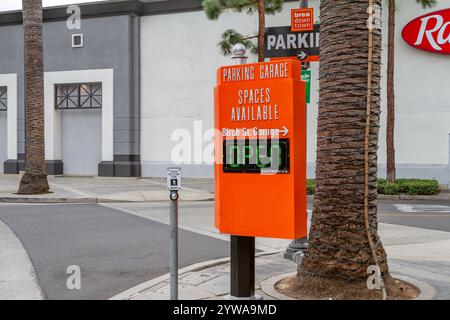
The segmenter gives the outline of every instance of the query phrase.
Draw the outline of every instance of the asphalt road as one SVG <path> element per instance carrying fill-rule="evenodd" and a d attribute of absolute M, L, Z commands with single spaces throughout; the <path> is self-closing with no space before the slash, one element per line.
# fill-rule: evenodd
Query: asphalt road
<path fill-rule="evenodd" d="M 393 224 L 442 231 L 450 232 L 450 201 L 428 201 L 424 200 L 410 201 L 388 200 L 380 200 L 378 203 L 378 221 L 381 223 Z M 311 211 L 313 207 L 312 202 L 308 203 L 308 207 Z"/>
<path fill-rule="evenodd" d="M 60 299 L 107 299 L 138 284 L 168 273 L 169 228 L 165 225 L 132 215 L 97 205 L 9 205 L 0 207 L 0 219 L 8 225 L 21 240 L 31 259 L 37 274 L 39 283 L 47 299 L 55 300 Z M 227 242 L 190 232 L 180 230 L 180 268 L 199 262 L 229 256 L 229 246 Z M 66 284 L 68 276 L 67 268 L 72 265 L 81 267 L 81 290 L 68 290 Z"/>
<path fill-rule="evenodd" d="M 450 232 L 450 201 L 379 201 L 379 209 L 378 220 L 383 223 L 394 224 L 420 228 L 435 230 Z"/>

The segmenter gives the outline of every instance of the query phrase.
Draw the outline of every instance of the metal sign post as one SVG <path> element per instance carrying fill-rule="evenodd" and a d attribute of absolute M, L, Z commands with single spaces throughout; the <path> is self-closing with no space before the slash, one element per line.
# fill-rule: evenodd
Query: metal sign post
<path fill-rule="evenodd" d="M 230 295 L 232 299 L 255 299 L 255 239 L 256 238 L 230 235 Z M 233 48 L 233 55 L 232 57 L 234 64 L 238 65 L 242 64 L 246 64 L 247 60 L 246 51 L 246 47 L 242 44 L 236 44 Z"/>
<path fill-rule="evenodd" d="M 308 247 L 308 237 L 299 238 L 292 241 L 287 248 L 283 257 L 288 260 L 291 260 L 298 264 L 300 263 L 304 253 Z M 306 81 L 307 85 L 307 103 L 310 103 L 310 88 L 311 76 L 310 63 L 305 61 L 302 65 L 302 80 Z M 308 8 L 309 5 L 308 0 L 300 0 L 300 8 Z M 303 77 L 308 75 L 309 79 L 303 78 Z"/>
<path fill-rule="evenodd" d="M 170 192 L 170 294 L 171 300 L 178 300 L 178 203 L 179 195 L 178 193 L 181 188 L 181 168 L 167 168 L 167 187 Z"/>

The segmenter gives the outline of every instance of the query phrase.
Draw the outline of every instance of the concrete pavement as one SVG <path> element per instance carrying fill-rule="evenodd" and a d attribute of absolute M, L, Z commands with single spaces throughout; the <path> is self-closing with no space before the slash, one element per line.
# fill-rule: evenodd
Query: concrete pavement
<path fill-rule="evenodd" d="M 380 224 L 380 234 L 389 258 L 389 264 L 393 276 L 408 281 L 421 289 L 422 293 L 421 299 L 450 299 L 450 233 L 388 224 Z M 203 265 L 180 271 L 180 300 L 203 300 L 212 299 L 217 300 L 228 299 L 229 291 L 229 275 L 230 269 L 229 260 L 207 262 Z M 279 299 L 288 299 L 273 290 L 273 286 L 276 282 L 295 273 L 297 267 L 295 263 L 283 259 L 283 253 L 274 253 L 267 255 L 260 255 L 256 260 L 256 292 L 266 300 Z M 170 286 L 168 274 L 133 288 L 113 297 L 112 300 L 160 300 L 169 298 Z"/>
<path fill-rule="evenodd" d="M 167 200 L 166 181 L 160 178 L 119 178 L 97 177 L 53 176 L 48 177 L 52 193 L 45 195 L 22 196 L 16 195 L 20 179 L 20 175 L 8 175 L 0 174 L 0 202 L 15 203 L 106 203 L 129 202 L 148 202 L 163 201 Z M 203 201 L 214 200 L 214 184 L 213 179 L 183 179 L 183 191 L 181 195 L 181 199 L 187 201 Z M 386 196 L 380 195 L 379 199 L 384 200 L 400 201 L 409 200 L 426 200 L 450 202 L 450 193 L 446 192 L 436 196 L 410 196 L 406 195 L 394 196 Z"/>
<path fill-rule="evenodd" d="M 8 226 L 0 220 L 0 300 L 15 300 L 19 299 L 34 300 L 39 300 L 43 299 L 43 295 L 37 282 L 35 270 L 27 253 L 19 240 Z"/>
<path fill-rule="evenodd" d="M 88 203 L 143 202 L 166 201 L 168 197 L 165 180 L 157 178 L 118 178 L 96 177 L 82 177 L 48 176 L 50 187 L 52 193 L 44 195 L 16 195 L 20 179 L 20 175 L 4 175 L 0 174 L 0 202 L 11 203 Z M 214 199 L 213 190 L 213 185 L 211 180 L 198 179 L 185 179 L 181 200 L 188 201 L 206 201 Z"/>

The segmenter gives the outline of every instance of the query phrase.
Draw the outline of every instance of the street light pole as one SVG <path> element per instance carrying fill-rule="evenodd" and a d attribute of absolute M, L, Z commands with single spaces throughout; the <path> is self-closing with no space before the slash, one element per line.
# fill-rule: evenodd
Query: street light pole
<path fill-rule="evenodd" d="M 292 241 L 287 248 L 285 253 L 284 255 L 285 259 L 294 261 L 294 262 L 298 263 L 300 262 L 301 254 L 307 249 L 308 245 L 308 238 L 300 238 Z M 308 8 L 309 6 L 308 0 L 300 0 L 300 8 Z M 302 71 L 307 70 L 311 67 L 309 62 L 302 62 Z"/>

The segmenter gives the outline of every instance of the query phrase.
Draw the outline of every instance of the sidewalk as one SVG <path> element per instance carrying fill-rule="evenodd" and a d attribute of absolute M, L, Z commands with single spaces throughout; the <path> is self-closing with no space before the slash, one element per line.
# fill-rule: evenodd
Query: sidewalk
<path fill-rule="evenodd" d="M 18 188 L 20 179 L 20 175 L 6 175 L 0 174 L 0 202 L 19 203 L 104 203 L 127 202 L 142 202 L 165 201 L 168 199 L 168 194 L 165 180 L 156 178 L 115 178 L 93 177 L 48 177 L 50 188 L 52 193 L 45 195 L 40 195 L 24 196 L 15 194 Z M 181 200 L 188 201 L 206 201 L 214 199 L 213 190 L 213 185 L 210 180 L 190 179 L 183 179 L 183 192 L 181 196 Z"/>
<path fill-rule="evenodd" d="M 391 273 L 395 277 L 408 281 L 421 289 L 421 295 L 418 299 L 450 299 L 450 233 L 395 225 L 380 224 L 380 233 L 390 260 Z M 179 285 L 180 300 L 217 300 L 228 299 L 229 293 L 229 278 L 230 268 L 228 258 L 193 266 L 180 270 Z M 262 253 L 256 259 L 256 280 L 257 288 L 256 293 L 267 300 L 280 299 L 289 299 L 281 295 L 274 290 L 275 283 L 284 278 L 295 274 L 297 267 L 295 263 L 284 260 L 282 251 L 281 253 Z M 169 275 L 165 275 L 142 284 L 111 298 L 113 300 L 152 300 L 169 299 L 170 290 Z"/>
<path fill-rule="evenodd" d="M 48 176 L 50 187 L 52 193 L 45 195 L 20 196 L 16 194 L 19 185 L 20 175 L 10 175 L 0 174 L 0 202 L 13 203 L 107 203 L 134 202 L 147 202 L 166 201 L 168 197 L 165 178 L 119 178 L 97 177 Z M 180 199 L 186 201 L 210 201 L 214 200 L 214 179 L 197 179 L 183 178 L 183 191 Z M 380 200 L 450 200 L 450 192 L 446 192 L 436 196 L 411 196 L 407 195 L 393 196 L 379 195 Z"/>

